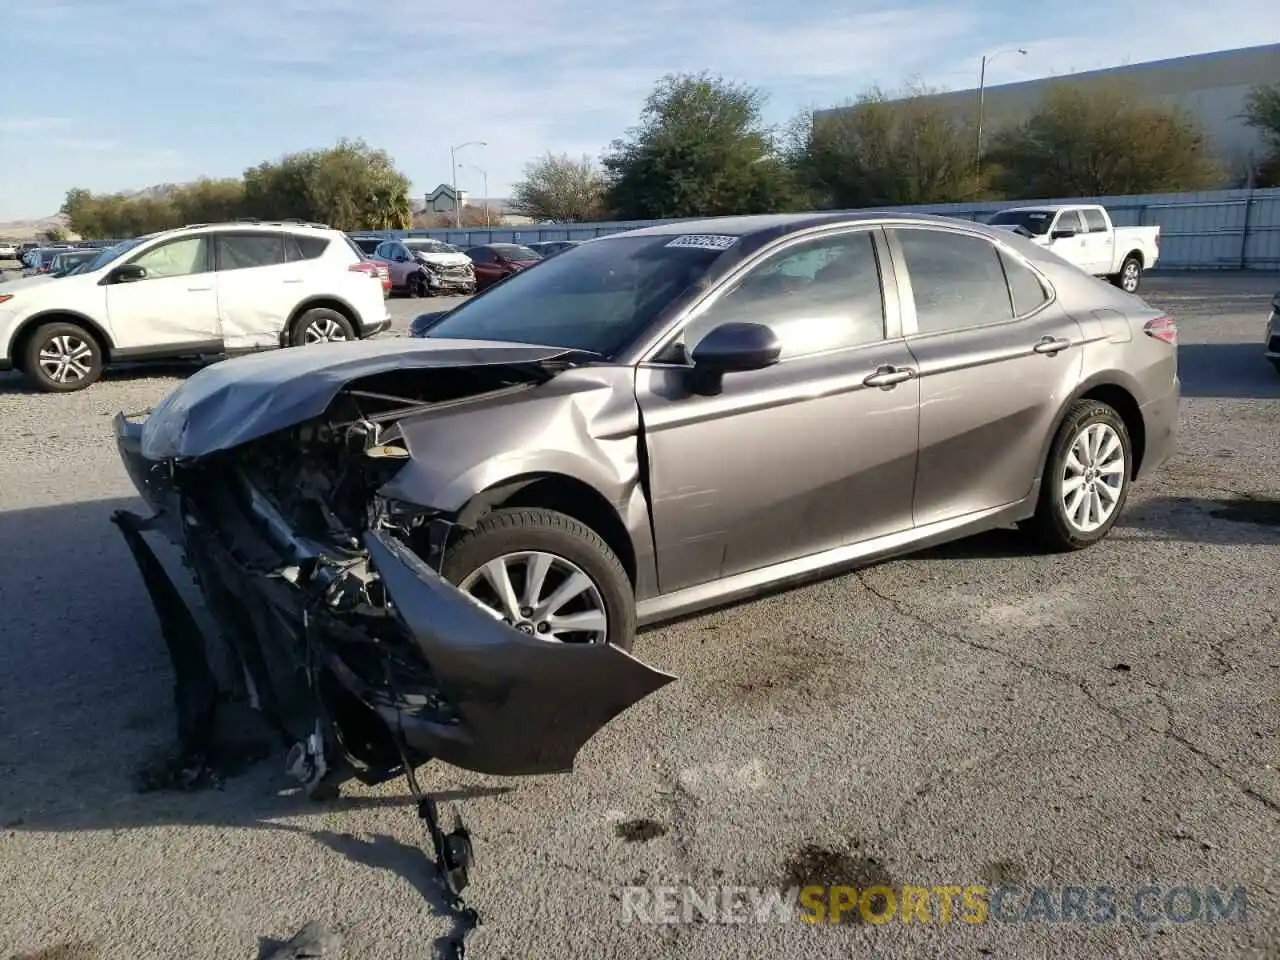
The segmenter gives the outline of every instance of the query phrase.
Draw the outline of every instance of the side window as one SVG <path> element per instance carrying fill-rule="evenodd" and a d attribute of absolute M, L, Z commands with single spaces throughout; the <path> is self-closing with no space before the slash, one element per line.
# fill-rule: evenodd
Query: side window
<path fill-rule="evenodd" d="M 1022 317 L 1032 313 L 1049 299 L 1049 295 L 1037 275 L 1029 268 L 1015 257 L 1001 250 L 1000 257 L 1008 284 L 1015 316 Z"/>
<path fill-rule="evenodd" d="M 204 236 L 177 239 L 164 243 L 141 254 L 130 262 L 146 269 L 149 279 L 155 279 L 195 275 L 208 271 L 208 238 Z"/>
<path fill-rule="evenodd" d="M 493 257 L 490 251 L 486 248 L 476 248 L 468 252 L 468 256 L 472 259 L 474 263 L 489 263 L 493 261 Z"/>
<path fill-rule="evenodd" d="M 322 256 L 329 244 L 329 240 L 323 237 L 307 235 L 291 234 L 286 233 L 284 237 L 286 258 L 289 262 L 293 262 L 317 259 Z"/>
<path fill-rule="evenodd" d="M 1106 232 L 1107 228 L 1107 222 L 1105 217 L 1101 211 L 1096 209 L 1086 209 L 1081 212 L 1088 231 L 1092 233 Z"/>
<path fill-rule="evenodd" d="M 900 242 L 913 293 L 919 334 L 924 335 L 979 326 L 1012 319 L 1014 311 L 997 247 L 983 238 L 938 230 L 922 229 L 897 229 L 895 233 Z"/>
<path fill-rule="evenodd" d="M 389 243 L 381 243 L 372 251 L 372 255 L 382 259 L 390 259 Z"/>
<path fill-rule="evenodd" d="M 1062 213 L 1054 227 L 1054 230 L 1073 230 L 1077 233 L 1081 233 L 1085 232 L 1085 228 L 1078 211 L 1074 210 L 1069 210 Z"/>
<path fill-rule="evenodd" d="M 217 236 L 218 264 L 219 271 L 224 271 L 278 265 L 286 262 L 284 252 L 283 235 L 278 233 L 256 232 L 241 234 L 222 234 Z"/>
<path fill-rule="evenodd" d="M 729 322 L 753 322 L 772 327 L 782 344 L 784 358 L 879 342 L 885 335 L 885 307 L 872 231 L 862 230 L 813 240 L 787 248 L 759 264 L 697 316 L 683 331 L 684 354 L 688 357 L 702 337 L 721 324 Z"/>

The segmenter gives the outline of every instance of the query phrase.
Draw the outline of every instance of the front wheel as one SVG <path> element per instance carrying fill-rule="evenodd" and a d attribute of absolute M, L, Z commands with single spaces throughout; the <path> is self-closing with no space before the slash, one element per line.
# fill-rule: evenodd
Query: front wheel
<path fill-rule="evenodd" d="M 1053 442 L 1043 475 L 1037 512 L 1025 526 L 1042 547 L 1055 552 L 1081 550 L 1104 538 L 1116 521 L 1126 501 L 1132 472 L 1132 452 L 1130 436 L 1123 420 L 1111 406 L 1092 400 L 1079 400 L 1070 408 Z"/>
<path fill-rule="evenodd" d="M 55 322 L 39 326 L 27 341 L 21 360 L 21 368 L 24 375 L 36 388 L 44 392 L 66 393 L 85 389 L 101 377 L 104 359 L 101 348 L 95 338 L 77 324 Z"/>
<path fill-rule="evenodd" d="M 429 288 L 425 276 L 420 273 L 412 275 L 408 278 L 407 287 L 410 297 L 417 298 L 424 298 L 429 296 Z"/>
<path fill-rule="evenodd" d="M 1142 262 L 1135 256 L 1129 256 L 1123 261 L 1120 271 L 1113 278 L 1113 283 L 1128 293 L 1135 294 L 1141 285 L 1142 273 Z"/>
<path fill-rule="evenodd" d="M 440 568 L 443 577 L 486 607 L 492 615 L 532 637 L 550 642 L 608 644 L 630 651 L 636 630 L 634 593 L 626 571 L 613 551 L 596 532 L 566 514 L 535 508 L 511 508 L 492 511 L 446 549 Z"/>

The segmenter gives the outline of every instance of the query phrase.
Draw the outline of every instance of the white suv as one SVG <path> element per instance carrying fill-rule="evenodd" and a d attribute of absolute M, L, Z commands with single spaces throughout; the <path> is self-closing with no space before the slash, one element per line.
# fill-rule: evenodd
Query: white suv
<path fill-rule="evenodd" d="M 0 284 L 0 370 L 19 368 L 36 387 L 53 393 L 84 389 L 98 379 L 105 364 L 116 361 L 218 355 L 370 336 L 390 326 L 382 275 L 341 232 L 311 223 L 249 221 L 184 227 L 126 241 L 106 250 L 81 272 L 58 279 L 37 277 Z"/>

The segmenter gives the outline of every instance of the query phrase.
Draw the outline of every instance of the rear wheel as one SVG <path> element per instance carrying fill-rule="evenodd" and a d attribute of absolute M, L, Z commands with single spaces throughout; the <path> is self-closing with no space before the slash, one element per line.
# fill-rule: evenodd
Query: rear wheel
<path fill-rule="evenodd" d="M 1120 271 L 1113 278 L 1113 283 L 1128 293 L 1136 293 L 1141 284 L 1142 272 L 1142 264 L 1139 258 L 1131 255 L 1123 261 Z"/>
<path fill-rule="evenodd" d="M 635 635 L 635 600 L 630 581 L 619 559 L 599 535 L 572 517 L 557 512 L 533 508 L 498 509 L 482 517 L 475 526 L 446 549 L 441 566 L 443 577 L 486 607 L 492 615 L 530 636 L 550 642 L 608 644 L 630 651 Z"/>
<path fill-rule="evenodd" d="M 1037 513 L 1024 525 L 1043 548 L 1057 552 L 1083 549 L 1104 538 L 1116 521 L 1126 501 L 1132 472 L 1132 449 L 1128 431 L 1121 417 L 1110 406 L 1095 400 L 1081 400 L 1072 405 L 1053 442 L 1043 476 Z"/>
<path fill-rule="evenodd" d="M 26 342 L 19 364 L 25 377 L 41 391 L 64 393 L 85 389 L 100 378 L 103 367 L 103 356 L 101 348 L 96 339 L 80 326 L 71 323 L 56 322 L 40 325 Z"/>
<path fill-rule="evenodd" d="M 292 346 L 302 346 L 326 342 L 347 341 L 356 339 L 355 331 L 350 321 L 342 314 L 330 308 L 313 308 L 304 312 L 293 324 L 290 340 Z"/>

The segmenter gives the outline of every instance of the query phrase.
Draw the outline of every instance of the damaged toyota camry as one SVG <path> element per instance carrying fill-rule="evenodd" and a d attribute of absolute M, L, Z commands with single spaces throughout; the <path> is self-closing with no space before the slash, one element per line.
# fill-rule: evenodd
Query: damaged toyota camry
<path fill-rule="evenodd" d="M 242 694 L 278 724 L 296 774 L 313 786 L 341 766 L 374 783 L 433 758 L 483 773 L 518 775 L 566 771 L 597 730 L 675 678 L 631 656 L 636 627 L 752 595 L 774 586 L 1018 521 L 1050 549 L 1080 549 L 1104 537 L 1122 509 L 1131 479 L 1156 467 L 1171 451 L 1178 390 L 1173 323 L 1138 299 L 1097 281 L 1019 236 L 936 217 L 831 214 L 739 218 L 658 226 L 586 242 L 413 329 L 413 337 L 263 354 L 221 363 L 196 373 L 150 413 L 116 419 L 121 456 L 154 516 L 116 515 L 143 572 L 179 674 L 179 713 L 187 738 L 199 737 L 229 674 Z M 217 629 L 194 644 L 201 629 L 145 535 L 154 530 L 176 542 Z"/>

